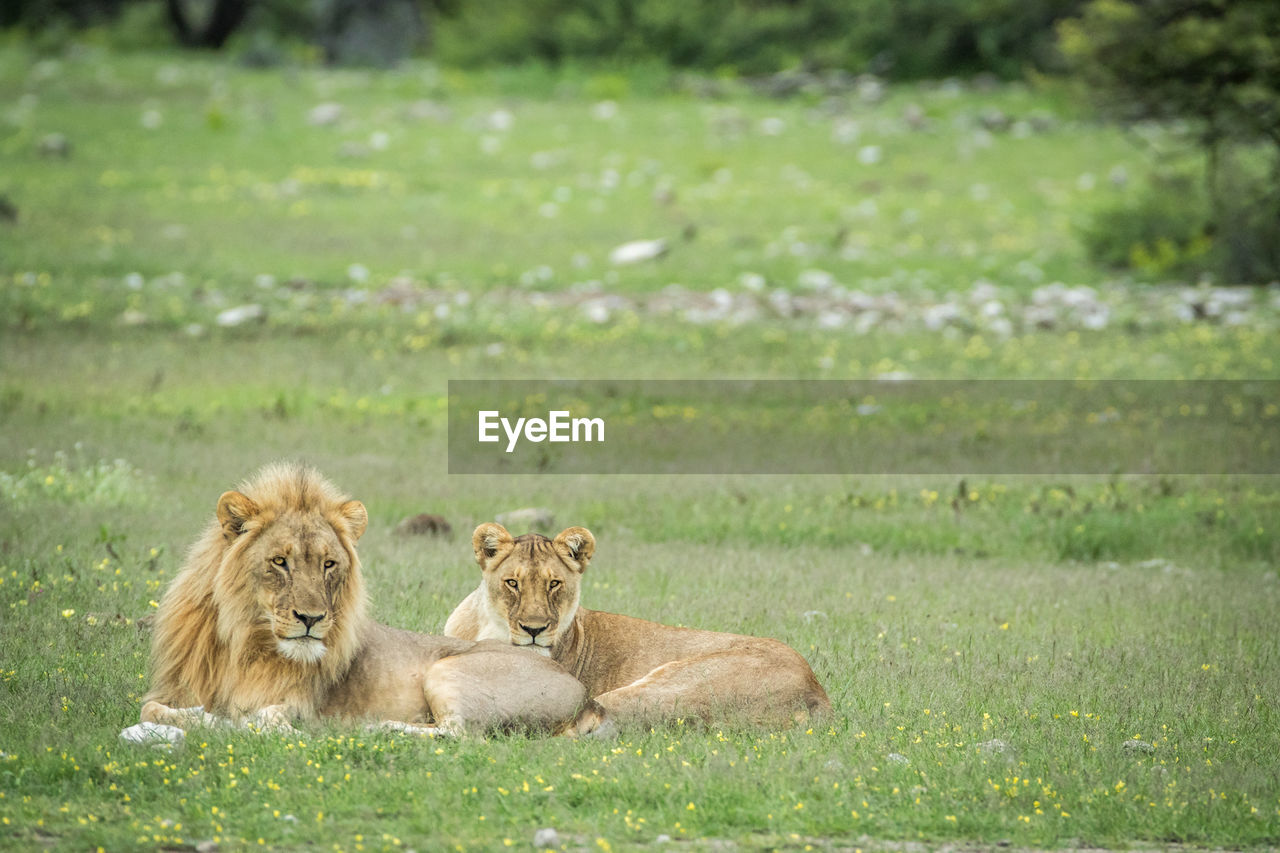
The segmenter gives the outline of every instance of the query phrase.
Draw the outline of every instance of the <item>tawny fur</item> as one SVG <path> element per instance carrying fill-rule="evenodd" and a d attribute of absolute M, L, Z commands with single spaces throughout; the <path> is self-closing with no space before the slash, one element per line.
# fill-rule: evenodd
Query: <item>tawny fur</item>
<path fill-rule="evenodd" d="M 473 548 L 482 572 L 481 584 L 453 611 L 445 626 L 445 634 L 463 639 L 507 637 L 514 645 L 537 647 L 580 679 L 591 696 L 618 722 L 648 724 L 681 719 L 748 722 L 770 726 L 786 725 L 830 709 L 830 701 L 805 660 L 789 646 L 772 639 L 670 626 L 619 614 L 590 610 L 580 606 L 580 579 L 594 553 L 595 539 L 584 527 L 570 527 L 553 540 L 535 533 L 513 538 L 500 524 L 481 524 L 473 535 Z"/>
<path fill-rule="evenodd" d="M 368 525 L 364 505 L 346 498 L 311 468 L 277 463 L 219 500 L 217 516 L 191 549 L 184 566 L 165 593 L 155 620 L 151 661 L 151 686 L 144 699 L 143 720 L 179 723 L 203 717 L 183 712 L 195 705 L 220 718 L 283 721 L 329 716 L 420 725 L 442 724 L 449 729 L 534 728 L 585 731 L 600 720 L 599 708 L 588 705 L 582 685 L 553 662 L 497 643 L 477 643 L 404 631 L 377 624 L 368 618 L 366 594 L 355 543 Z"/>

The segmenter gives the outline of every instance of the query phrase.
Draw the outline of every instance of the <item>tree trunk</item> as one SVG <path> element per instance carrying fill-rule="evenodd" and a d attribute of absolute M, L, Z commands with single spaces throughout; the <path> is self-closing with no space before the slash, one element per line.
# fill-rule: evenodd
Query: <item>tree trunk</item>
<path fill-rule="evenodd" d="M 244 20 L 249 10 L 250 0 L 214 0 L 212 10 L 203 25 L 193 17 L 184 0 L 166 0 L 169 17 L 179 40 L 185 46 L 195 48 L 220 49 Z"/>

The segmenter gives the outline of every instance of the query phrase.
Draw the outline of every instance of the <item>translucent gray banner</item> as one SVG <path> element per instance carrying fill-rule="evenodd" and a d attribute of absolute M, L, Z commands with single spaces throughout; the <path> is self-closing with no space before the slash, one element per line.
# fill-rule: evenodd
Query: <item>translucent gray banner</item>
<path fill-rule="evenodd" d="M 449 380 L 449 473 L 454 474 L 714 474 L 1280 474 L 1280 380 L 1198 381 L 1146 380 L 1065 381 L 1051 380 L 805 380 Z"/>

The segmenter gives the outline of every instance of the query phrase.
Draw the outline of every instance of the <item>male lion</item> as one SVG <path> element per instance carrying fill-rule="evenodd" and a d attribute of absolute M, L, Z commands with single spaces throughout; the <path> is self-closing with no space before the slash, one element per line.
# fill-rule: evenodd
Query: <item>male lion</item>
<path fill-rule="evenodd" d="M 330 716 L 375 721 L 406 730 L 452 732 L 494 729 L 549 729 L 569 733 L 588 732 L 601 722 L 600 709 L 589 701 L 581 684 L 555 663 L 502 643 L 478 643 L 414 633 L 377 624 L 366 616 L 366 595 L 355 543 L 367 527 L 367 512 L 360 502 L 347 499 L 313 469 L 295 464 L 274 464 L 218 501 L 216 519 L 191 549 L 185 565 L 164 594 L 155 622 L 151 661 L 152 682 L 141 711 L 142 721 L 183 726 L 225 718 L 283 727 L 291 720 Z"/>
<path fill-rule="evenodd" d="M 803 657 L 778 640 L 669 626 L 621 615 L 579 607 L 580 579 L 596 548 L 593 534 L 581 527 L 569 527 L 553 539 L 532 532 L 514 539 L 499 523 L 480 524 L 472 537 L 475 557 L 482 570 L 481 584 L 453 611 L 444 628 L 447 635 L 470 640 L 500 639 L 535 649 L 563 665 L 583 682 L 590 694 L 614 721 L 652 724 L 684 718 L 742 720 L 770 726 L 785 725 L 830 708 L 829 699 Z"/>

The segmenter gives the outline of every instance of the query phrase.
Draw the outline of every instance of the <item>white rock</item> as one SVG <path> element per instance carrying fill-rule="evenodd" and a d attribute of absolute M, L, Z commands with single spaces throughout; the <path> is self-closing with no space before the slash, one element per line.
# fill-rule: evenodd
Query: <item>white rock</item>
<path fill-rule="evenodd" d="M 266 315 L 265 309 L 260 304 L 246 304 L 224 310 L 216 316 L 215 321 L 220 327 L 235 327 L 251 321 L 263 320 Z"/>
<path fill-rule="evenodd" d="M 977 748 L 979 752 L 986 755 L 1003 754 L 1011 753 L 1012 749 L 1006 741 L 996 738 L 979 744 L 978 743 Z"/>
<path fill-rule="evenodd" d="M 657 239 L 631 241 L 620 245 L 610 251 L 609 260 L 614 265 L 628 265 L 658 258 L 666 254 L 669 250 L 669 243 L 664 239 Z"/>
<path fill-rule="evenodd" d="M 550 509 L 534 507 L 528 507 L 499 514 L 495 516 L 495 521 L 512 531 L 516 535 L 536 528 L 549 529 L 554 525 L 554 515 Z"/>
<path fill-rule="evenodd" d="M 309 124 L 316 126 L 323 126 L 335 124 L 341 119 L 343 112 L 342 104 L 327 102 L 316 105 L 309 111 L 307 120 Z"/>
<path fill-rule="evenodd" d="M 887 759 L 891 762 L 899 764 L 909 764 L 910 762 L 906 756 L 898 753 L 889 753 Z"/>
<path fill-rule="evenodd" d="M 535 832 L 533 840 L 534 846 L 540 849 L 553 848 L 558 848 L 561 844 L 558 832 L 553 828 L 547 827 L 539 829 Z"/>
<path fill-rule="evenodd" d="M 826 270 L 816 269 L 806 269 L 797 276 L 797 284 L 802 287 L 820 291 L 829 289 L 836 284 L 835 276 Z"/>
<path fill-rule="evenodd" d="M 180 728 L 172 726 L 150 722 L 142 722 L 122 730 L 119 737 L 123 742 L 149 746 L 156 746 L 167 749 L 183 743 L 185 739 L 185 732 Z"/>
<path fill-rule="evenodd" d="M 493 131 L 504 132 L 510 130 L 514 123 L 514 115 L 509 111 L 505 109 L 498 109 L 493 112 L 487 117 L 486 122 L 487 127 Z"/>

